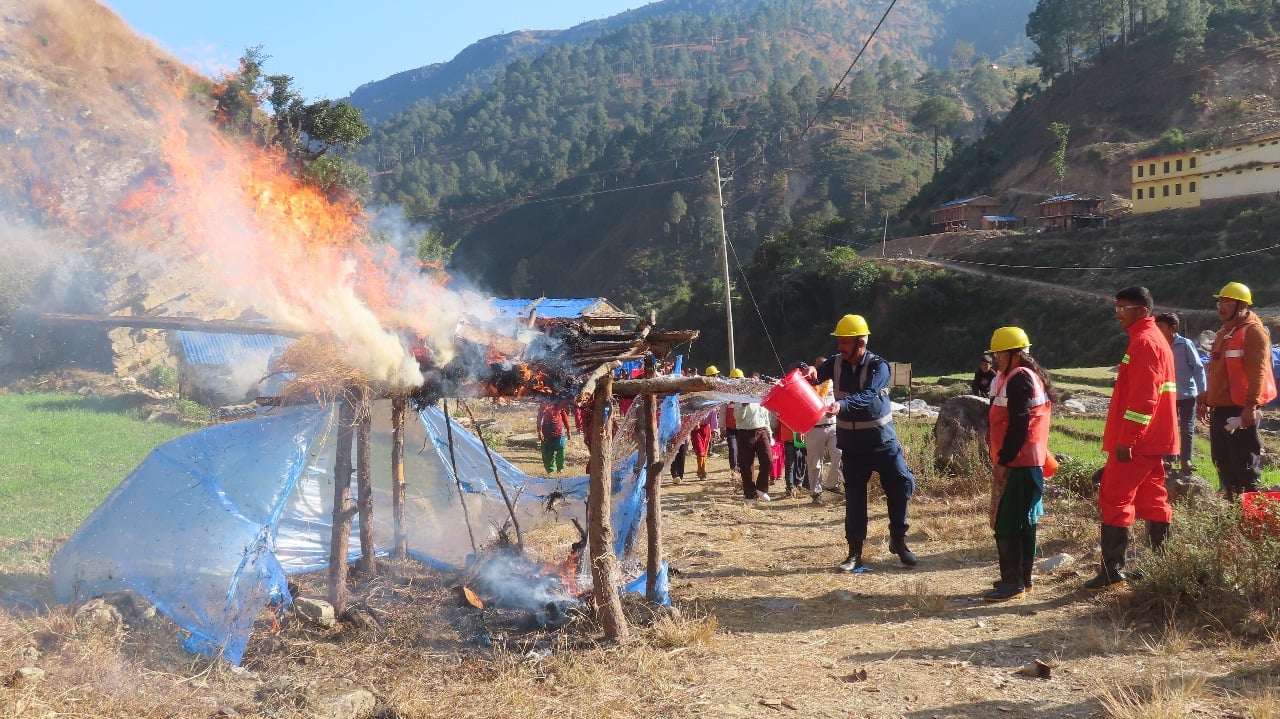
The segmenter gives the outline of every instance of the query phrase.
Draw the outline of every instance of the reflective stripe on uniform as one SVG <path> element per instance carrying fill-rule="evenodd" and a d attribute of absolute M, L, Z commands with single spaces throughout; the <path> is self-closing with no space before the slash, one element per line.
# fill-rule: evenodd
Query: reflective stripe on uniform
<path fill-rule="evenodd" d="M 1129 364 L 1130 362 L 1130 355 L 1127 353 L 1122 356 L 1121 364 Z"/>
<path fill-rule="evenodd" d="M 1166 382 L 1161 384 L 1159 390 L 1161 393 L 1168 392 L 1177 392 L 1177 382 Z"/>
<path fill-rule="evenodd" d="M 1143 425 L 1149 425 L 1152 419 L 1152 415 L 1141 414 L 1132 410 L 1126 410 L 1124 414 L 1124 419 Z"/>
<path fill-rule="evenodd" d="M 1242 358 L 1244 355 L 1244 349 L 1238 349 L 1236 350 L 1227 350 L 1223 353 L 1224 357 L 1235 358 Z"/>
<path fill-rule="evenodd" d="M 869 421 L 851 422 L 841 420 L 836 423 L 837 429 L 852 430 L 857 430 L 875 428 L 883 426 L 891 422 L 892 418 L 892 414 L 888 414 L 878 419 Z"/>

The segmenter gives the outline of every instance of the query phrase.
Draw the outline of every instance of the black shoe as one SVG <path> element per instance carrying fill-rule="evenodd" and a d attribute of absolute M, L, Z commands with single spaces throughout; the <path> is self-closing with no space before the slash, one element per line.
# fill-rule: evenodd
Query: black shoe
<path fill-rule="evenodd" d="M 1091 592 L 1100 592 L 1124 583 L 1128 580 L 1123 573 L 1116 575 L 1109 574 L 1104 571 L 1100 571 L 1094 578 L 1084 583 L 1081 588 Z"/>
<path fill-rule="evenodd" d="M 990 602 L 998 602 L 1021 598 L 1025 595 L 1025 588 L 1020 584 L 1008 584 L 1001 582 L 997 582 L 992 590 L 983 595 L 983 600 Z"/>
<path fill-rule="evenodd" d="M 912 567 L 916 566 L 918 562 L 916 557 L 907 546 L 904 536 L 896 536 L 891 538 L 889 549 L 890 552 L 897 555 L 902 563 L 907 566 Z"/>
<path fill-rule="evenodd" d="M 861 555 L 862 551 L 862 543 L 851 544 L 847 559 L 838 565 L 839 570 L 845 572 L 855 572 L 865 567 L 862 561 Z"/>

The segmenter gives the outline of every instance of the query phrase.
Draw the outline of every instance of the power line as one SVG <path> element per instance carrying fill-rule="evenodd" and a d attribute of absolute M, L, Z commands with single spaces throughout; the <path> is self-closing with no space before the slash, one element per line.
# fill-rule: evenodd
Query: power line
<path fill-rule="evenodd" d="M 983 262 L 950 258 L 946 258 L 947 262 L 994 268 L 1067 271 L 1124 271 L 1154 269 L 1192 265 L 1230 259 L 1280 249 L 1280 244 L 1275 244 L 1267 247 L 1233 253 L 1219 256 L 1172 262 L 1127 266 L 1060 266 L 1038 265 L 1017 265 Z"/>

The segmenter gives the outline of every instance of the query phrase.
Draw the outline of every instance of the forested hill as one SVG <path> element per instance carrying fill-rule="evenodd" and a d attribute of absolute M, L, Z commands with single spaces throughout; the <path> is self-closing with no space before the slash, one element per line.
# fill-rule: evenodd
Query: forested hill
<path fill-rule="evenodd" d="M 519 59 L 533 59 L 557 45 L 584 44 L 631 24 L 654 18 L 687 16 L 702 17 L 748 13 L 759 7 L 763 0 L 662 0 L 611 17 L 582 23 L 566 30 L 524 29 L 482 39 L 468 47 L 451 60 L 403 71 L 386 78 L 369 82 L 354 90 L 347 99 L 362 110 L 366 119 L 372 122 L 382 121 L 422 100 L 433 102 L 490 83 L 509 64 Z M 1022 44 L 1023 27 L 1030 2 L 974 2 L 970 0 L 934 0 L 933 4 L 945 17 L 944 26 L 930 37 L 920 59 L 934 67 L 945 68 L 957 41 L 973 43 L 975 52 L 995 58 Z"/>
<path fill-rule="evenodd" d="M 977 51 L 974 41 L 953 43 L 945 71 L 927 70 L 927 60 L 958 14 L 1009 18 L 1012 29 L 1024 23 L 1030 0 L 971 0 L 931 3 L 898 3 L 837 95 L 828 103 L 830 91 L 888 8 L 890 2 L 768 0 L 755 5 L 723 4 L 734 11 L 650 16 L 580 44 L 555 46 L 536 58 L 518 60 L 503 68 L 492 84 L 434 102 L 422 102 L 378 125 L 358 156 L 374 175 L 374 202 L 401 205 L 411 218 L 430 223 L 446 244 L 457 243 L 454 267 L 497 293 L 603 294 L 636 308 L 656 307 L 663 312 L 714 290 L 719 224 L 711 156 L 721 154 L 731 235 L 744 262 L 762 237 L 806 223 L 816 226 L 841 217 L 856 227 L 878 225 L 907 201 L 932 174 L 934 129 L 940 124 L 975 131 L 989 118 L 1002 116 L 1014 99 L 1015 72 Z M 979 38 L 987 46 L 1015 46 L 1024 36 L 1014 31 L 1007 39 Z M 924 100 L 946 99 L 913 129 Z M 940 149 L 944 159 L 950 144 L 943 136 Z"/>

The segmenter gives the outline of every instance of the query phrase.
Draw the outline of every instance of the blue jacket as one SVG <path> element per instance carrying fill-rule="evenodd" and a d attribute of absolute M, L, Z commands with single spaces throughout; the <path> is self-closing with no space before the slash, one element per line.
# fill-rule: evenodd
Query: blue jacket
<path fill-rule="evenodd" d="M 854 453 L 897 450 L 897 437 L 891 418 L 891 402 L 888 395 L 890 371 L 887 361 L 867 350 L 858 364 L 852 366 L 838 353 L 831 356 L 817 371 L 819 382 L 834 379 L 835 368 L 840 365 L 840 378 L 833 388 L 840 408 L 837 417 L 837 445 L 842 451 Z"/>
<path fill-rule="evenodd" d="M 1194 398 L 1205 391 L 1207 386 L 1206 374 L 1199 353 L 1191 341 L 1179 334 L 1175 334 L 1171 347 L 1174 359 L 1178 399 Z"/>

